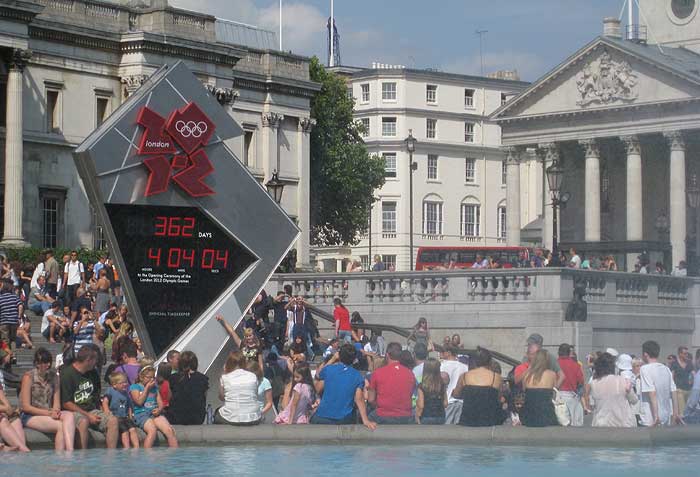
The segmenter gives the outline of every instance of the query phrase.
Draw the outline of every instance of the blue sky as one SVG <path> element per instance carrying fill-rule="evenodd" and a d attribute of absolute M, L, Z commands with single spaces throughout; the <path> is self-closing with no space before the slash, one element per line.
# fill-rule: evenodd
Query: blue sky
<path fill-rule="evenodd" d="M 335 0 L 336 21 L 341 37 L 342 64 L 368 67 L 373 61 L 419 68 L 436 68 L 447 72 L 480 74 L 479 40 L 475 30 L 488 30 L 484 37 L 484 60 L 486 72 L 517 68 L 524 80 L 533 81 L 600 34 L 604 16 L 619 16 L 624 0 Z M 284 48 L 300 54 L 326 56 L 325 22 L 330 10 L 330 0 L 283 0 L 284 12 L 283 30 Z M 170 4 L 276 30 L 278 26 L 278 0 L 170 0 Z"/>

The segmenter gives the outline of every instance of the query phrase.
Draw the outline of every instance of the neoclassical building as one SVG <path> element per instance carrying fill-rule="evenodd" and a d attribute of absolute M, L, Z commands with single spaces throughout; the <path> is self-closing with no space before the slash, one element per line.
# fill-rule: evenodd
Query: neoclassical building
<path fill-rule="evenodd" d="M 697 266 L 700 210 L 691 209 L 688 192 L 692 192 L 700 174 L 700 136 L 700 17 L 697 0 L 641 0 L 640 24 L 623 28 L 617 19 L 609 18 L 604 21 L 604 34 L 586 45 L 493 114 L 492 118 L 501 126 L 503 143 L 508 157 L 508 177 L 517 177 L 519 169 L 535 162 L 545 169 L 557 160 L 564 170 L 562 190 L 568 197 L 559 222 L 559 236 L 563 247 L 575 246 L 588 255 L 613 254 L 621 265 L 631 271 L 640 252 L 647 252 L 652 260 L 664 261 L 668 268 L 686 259 Z M 507 196 L 509 211 L 508 243 L 519 244 L 528 219 L 509 212 L 522 209 L 522 196 L 517 179 L 508 183 Z M 545 246 L 552 246 L 552 208 L 547 202 L 539 235 Z M 545 198 L 550 196 L 544 180 Z"/>
<path fill-rule="evenodd" d="M 314 122 L 310 117 L 310 100 L 320 87 L 309 79 L 308 58 L 275 50 L 276 34 L 245 25 L 171 7 L 166 0 L 135 1 L 61 0 L 3 0 L 0 4 L 0 147 L 2 158 L 2 245 L 31 244 L 36 246 L 101 247 L 101 234 L 75 169 L 71 153 L 76 146 L 103 121 L 159 67 L 182 59 L 245 130 L 242 136 L 231 141 L 230 147 L 262 183 L 268 181 L 276 169 L 285 185 L 282 205 L 303 231 L 297 245 L 297 265 L 306 266 L 309 262 L 309 135 Z"/>

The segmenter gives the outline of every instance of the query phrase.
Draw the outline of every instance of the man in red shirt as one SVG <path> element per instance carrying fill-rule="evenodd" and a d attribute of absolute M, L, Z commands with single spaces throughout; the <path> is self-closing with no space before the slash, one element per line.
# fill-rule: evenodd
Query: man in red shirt
<path fill-rule="evenodd" d="M 581 367 L 576 360 L 572 358 L 573 347 L 565 343 L 559 346 L 558 353 L 558 363 L 565 377 L 559 388 L 561 398 L 565 401 L 570 416 L 571 426 L 583 427 L 583 421 L 584 413 L 580 398 L 579 389 L 584 385 L 584 379 Z"/>
<path fill-rule="evenodd" d="M 342 303 L 341 298 L 334 298 L 334 311 L 333 313 L 335 321 L 335 332 L 337 339 L 343 340 L 347 343 L 352 343 L 352 329 L 350 321 L 350 315 L 348 310 Z"/>
<path fill-rule="evenodd" d="M 412 399 L 416 383 L 415 376 L 411 370 L 401 365 L 398 361 L 402 349 L 399 343 L 393 342 L 388 344 L 386 352 L 387 364 L 383 367 L 376 370 L 372 373 L 368 390 L 369 394 L 368 402 L 377 407 L 370 415 L 370 420 L 382 424 L 411 424 L 415 422 L 412 413 Z"/>

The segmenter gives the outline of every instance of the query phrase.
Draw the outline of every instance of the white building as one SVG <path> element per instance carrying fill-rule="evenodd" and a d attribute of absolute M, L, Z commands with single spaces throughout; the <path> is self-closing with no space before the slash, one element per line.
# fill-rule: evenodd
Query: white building
<path fill-rule="evenodd" d="M 274 50 L 278 42 L 274 33 L 169 6 L 167 0 L 134 1 L 60 0 L 5 0 L 0 3 L 0 148 L 3 159 L 4 198 L 1 231 L 4 245 L 30 244 L 41 247 L 89 247 L 102 245 L 99 230 L 73 164 L 72 150 L 159 67 L 182 59 L 246 131 L 244 135 L 231 141 L 231 148 L 261 182 L 267 182 L 275 169 L 286 184 L 281 204 L 303 231 L 297 246 L 297 265 L 309 264 L 309 170 L 310 100 L 320 87 L 309 79 L 308 58 Z"/>
<path fill-rule="evenodd" d="M 342 258 L 360 259 L 367 270 L 371 255 L 381 255 L 386 264 L 400 270 L 409 270 L 420 246 L 469 246 L 505 244 L 507 207 L 504 153 L 500 148 L 500 127 L 488 118 L 490 114 L 528 85 L 524 82 L 495 79 L 375 64 L 369 69 L 339 67 L 334 70 L 347 77 L 348 86 L 355 100 L 355 118 L 364 125 L 366 143 L 370 153 L 382 156 L 386 162 L 386 184 L 374 194 L 378 199 L 371 212 L 371 253 L 369 234 L 354 247 L 320 248 L 315 250 L 318 268 L 327 271 L 340 271 Z M 410 132 L 418 140 L 413 160 L 418 165 L 413 174 L 413 257 L 410 257 L 410 180 L 409 157 L 404 141 Z M 536 163 L 531 171 L 522 168 L 522 193 L 541 190 L 542 168 Z M 528 208 L 529 201 L 521 201 L 523 226 L 543 212 L 536 192 L 532 197 L 532 207 Z"/>

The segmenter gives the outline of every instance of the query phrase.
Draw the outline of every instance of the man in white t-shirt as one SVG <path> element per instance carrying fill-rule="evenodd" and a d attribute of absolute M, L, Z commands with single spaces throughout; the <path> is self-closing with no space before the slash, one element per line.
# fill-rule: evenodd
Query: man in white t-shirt
<path fill-rule="evenodd" d="M 446 417 L 445 424 L 457 424 L 461 416 L 463 400 L 452 397 L 452 392 L 455 388 L 461 375 L 469 371 L 468 366 L 457 360 L 457 350 L 451 347 L 444 347 L 440 353 L 441 360 L 440 369 L 441 373 L 446 373 L 449 377 L 449 381 L 447 388 L 448 405 L 446 409 Z"/>
<path fill-rule="evenodd" d="M 70 254 L 70 260 L 64 265 L 63 283 L 66 289 L 65 300 L 67 305 L 69 305 L 76 299 L 76 291 L 81 285 L 85 283 L 85 272 L 84 265 L 78 259 L 77 251 L 73 250 Z"/>
<path fill-rule="evenodd" d="M 646 341 L 642 347 L 644 364 L 641 368 L 640 373 L 642 398 L 641 419 L 644 426 L 650 427 L 662 425 L 669 425 L 682 422 L 679 416 L 677 398 L 675 393 L 676 389 L 672 374 L 669 368 L 663 364 L 658 362 L 658 357 L 660 353 L 660 345 L 654 341 Z"/>
<path fill-rule="evenodd" d="M 63 337 L 67 328 L 67 324 L 60 314 L 60 310 L 62 305 L 60 301 L 56 300 L 51 303 L 51 307 L 43 313 L 40 332 L 51 343 L 56 343 L 56 337 Z"/>
<path fill-rule="evenodd" d="M 569 252 L 570 252 L 570 257 L 569 266 L 570 268 L 579 269 L 581 266 L 581 259 L 574 248 L 571 248 Z"/>

